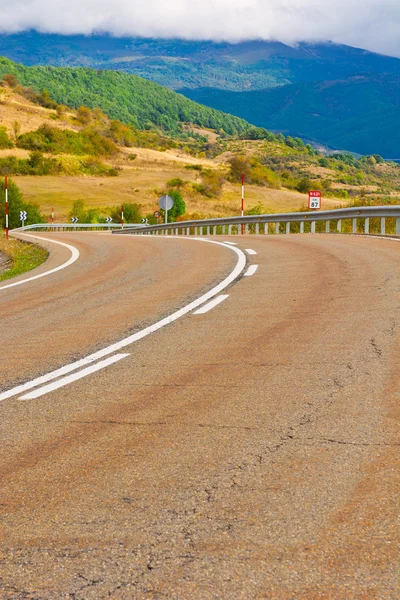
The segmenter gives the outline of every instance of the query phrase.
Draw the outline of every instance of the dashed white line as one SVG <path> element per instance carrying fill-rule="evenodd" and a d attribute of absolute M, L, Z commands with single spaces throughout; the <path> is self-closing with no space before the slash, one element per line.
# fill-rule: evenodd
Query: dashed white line
<path fill-rule="evenodd" d="M 230 241 L 226 241 L 223 243 L 233 245 L 237 245 L 237 243 L 235 242 Z"/>
<path fill-rule="evenodd" d="M 251 265 L 248 269 L 244 275 L 245 276 L 250 276 L 254 275 L 258 268 L 258 265 Z"/>
<path fill-rule="evenodd" d="M 197 315 L 206 313 L 211 310 L 222 302 L 230 296 L 228 295 L 221 295 L 216 298 L 212 300 L 196 311 L 193 314 Z"/>
<path fill-rule="evenodd" d="M 21 397 L 20 400 L 29 400 L 37 398 L 87 376 L 121 360 L 131 355 L 129 354 L 117 354 L 82 370 L 51 383 Z"/>
<path fill-rule="evenodd" d="M 258 253 L 255 250 L 251 249 L 245 249 L 246 252 L 250 255 L 255 255 Z"/>
<path fill-rule="evenodd" d="M 0 285 L 0 290 L 8 289 L 17 286 L 27 283 L 52 274 L 66 268 L 75 262 L 79 258 L 80 254 L 77 248 L 71 245 L 58 241 L 28 234 L 22 234 L 28 237 L 36 239 L 63 246 L 67 248 L 71 251 L 71 258 L 60 266 L 34 276 L 29 277 L 22 280 L 1 286 Z"/>

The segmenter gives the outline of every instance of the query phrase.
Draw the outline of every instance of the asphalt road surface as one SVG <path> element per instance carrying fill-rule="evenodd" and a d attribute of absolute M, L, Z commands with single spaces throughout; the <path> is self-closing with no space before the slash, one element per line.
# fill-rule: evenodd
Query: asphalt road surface
<path fill-rule="evenodd" d="M 73 264 L 52 274 L 9 288 L 0 283 L 1 355 L 0 386 L 0 597 L 7 599 L 178 599 L 381 600 L 398 598 L 399 418 L 400 382 L 400 241 L 336 235 L 246 236 L 216 239 L 238 243 L 235 247 L 188 239 L 84 233 L 42 234 L 75 247 L 81 255 Z M 221 302 L 200 315 L 192 303 L 242 267 L 245 255 L 246 265 L 237 279 L 216 296 Z M 45 242 L 51 252 L 48 262 L 18 280 L 58 267 L 71 257 L 70 249 Z"/>

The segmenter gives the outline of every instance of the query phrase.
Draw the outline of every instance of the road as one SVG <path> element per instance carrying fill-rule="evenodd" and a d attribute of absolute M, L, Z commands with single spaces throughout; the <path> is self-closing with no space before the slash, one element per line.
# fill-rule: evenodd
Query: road
<path fill-rule="evenodd" d="M 0 291 L 1 329 L 1 391 L 6 391 L 116 344 L 100 361 L 118 355 L 119 361 L 36 397 L 29 397 L 38 387 L 3 398 L 0 403 L 1 425 L 0 466 L 0 593 L 6 599 L 238 599 L 393 599 L 398 597 L 398 548 L 399 380 L 400 242 L 341 235 L 250 236 L 222 238 L 236 246 L 181 239 L 84 233 L 40 234 L 74 246 L 81 255 L 73 264 L 48 276 Z M 244 253 L 251 276 L 239 277 L 223 291 L 224 301 L 202 315 L 193 310 L 136 342 L 134 336 L 195 300 L 229 276 Z M 36 273 L 59 266 L 70 257 L 69 249 L 46 242 L 52 254 Z"/>

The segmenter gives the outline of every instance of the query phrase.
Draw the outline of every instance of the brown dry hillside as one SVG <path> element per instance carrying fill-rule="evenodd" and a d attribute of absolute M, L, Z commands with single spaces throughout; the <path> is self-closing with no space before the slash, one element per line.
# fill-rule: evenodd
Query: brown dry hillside
<path fill-rule="evenodd" d="M 157 208 L 157 199 L 165 190 L 168 180 L 179 178 L 185 182 L 182 191 L 187 207 L 187 216 L 203 216 L 234 215 L 239 213 L 241 195 L 240 182 L 236 185 L 225 181 L 220 194 L 210 199 L 193 190 L 192 185 L 200 182 L 201 176 L 198 171 L 185 169 L 187 165 L 201 165 L 205 168 L 221 172 L 225 176 L 228 170 L 227 159 L 232 153 L 211 159 L 191 155 L 180 149 L 161 150 L 145 148 L 121 148 L 119 154 L 106 162 L 119 170 L 118 176 L 113 178 L 83 175 L 35 176 L 13 176 L 27 200 L 37 202 L 45 215 L 49 215 L 54 206 L 57 220 L 65 220 L 75 200 L 83 199 L 87 208 L 106 208 L 127 202 L 140 204 L 144 212 L 151 212 Z M 38 106 L 8 88 L 1 90 L 0 105 L 0 125 L 6 128 L 11 140 L 15 141 L 17 135 L 36 130 L 43 124 L 49 124 L 53 127 L 81 131 L 82 125 L 76 120 L 76 111 L 68 110 L 61 116 L 54 110 Z M 261 203 L 265 211 L 272 212 L 288 211 L 300 208 L 305 202 L 305 195 L 289 190 L 278 190 L 249 184 L 246 188 L 246 208 L 251 208 Z M 29 158 L 29 151 L 16 148 L 0 150 L 0 158 L 10 156 Z M 203 135 L 208 135 L 211 143 L 216 139 L 216 132 L 198 131 Z M 337 206 L 337 200 L 329 200 L 325 206 Z M 137 156 L 133 161 L 129 156 L 133 154 Z M 69 156 L 64 156 L 62 160 L 67 161 Z"/>

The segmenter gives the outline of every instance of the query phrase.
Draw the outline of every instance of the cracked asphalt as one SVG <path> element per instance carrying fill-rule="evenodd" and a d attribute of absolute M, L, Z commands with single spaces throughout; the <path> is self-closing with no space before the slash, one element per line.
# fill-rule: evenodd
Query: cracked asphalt
<path fill-rule="evenodd" d="M 241 247 L 257 250 L 248 262 L 260 265 L 254 276 L 242 278 L 228 289 L 229 298 L 207 314 L 187 316 L 126 348 L 131 356 L 110 367 L 35 400 L 23 402 L 13 397 L 1 403 L 0 458 L 0 595 L 6 599 L 173 599 L 382 600 L 399 598 L 398 508 L 399 486 L 399 382 L 400 243 L 387 240 L 333 235 L 231 237 Z M 213 286 L 232 270 L 237 258 L 228 249 L 195 241 L 73 233 L 53 235 L 77 246 L 82 256 L 73 266 L 52 276 L 0 293 L 2 390 L 107 345 L 167 315 Z M 65 259 L 68 252 L 53 248 L 49 265 Z"/>

